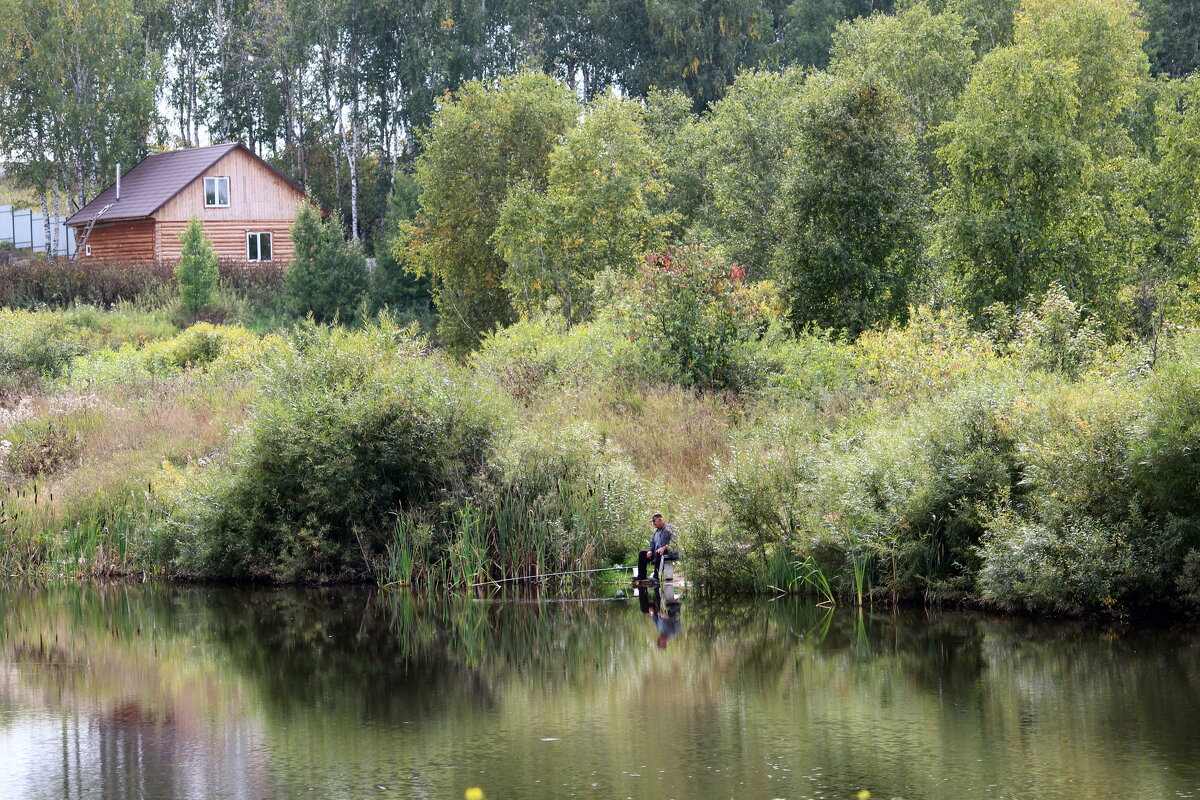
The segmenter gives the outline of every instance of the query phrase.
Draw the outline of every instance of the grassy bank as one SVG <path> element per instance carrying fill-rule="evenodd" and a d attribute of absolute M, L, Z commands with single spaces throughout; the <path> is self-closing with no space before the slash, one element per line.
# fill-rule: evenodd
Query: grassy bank
<path fill-rule="evenodd" d="M 644 537 L 648 512 L 662 508 L 681 530 L 689 578 L 714 590 L 828 592 L 844 602 L 973 601 L 1010 609 L 1074 613 L 1163 606 L 1194 607 L 1200 600 L 1200 465 L 1195 444 L 1200 425 L 1200 337 L 1182 328 L 1151 346 L 1104 343 L 1072 302 L 1054 292 L 1009 330 L 979 331 L 953 313 L 916 309 L 907 327 L 871 332 L 849 344 L 819 333 L 792 336 L 768 325 L 731 341 L 721 382 L 690 377 L 673 343 L 637 333 L 645 329 L 616 311 L 570 327 L 554 316 L 533 318 L 493 335 L 464 363 L 448 359 L 418 333 L 387 318 L 356 329 L 307 325 L 264 335 L 237 325 L 179 325 L 161 314 L 126 304 L 114 310 L 0 311 L 0 358 L 6 376 L 0 413 L 0 474 L 4 487 L 0 571 L 42 577 L 118 574 L 306 580 L 365 579 L 386 583 L 460 586 L 488 579 L 601 566 L 629 559 Z"/>

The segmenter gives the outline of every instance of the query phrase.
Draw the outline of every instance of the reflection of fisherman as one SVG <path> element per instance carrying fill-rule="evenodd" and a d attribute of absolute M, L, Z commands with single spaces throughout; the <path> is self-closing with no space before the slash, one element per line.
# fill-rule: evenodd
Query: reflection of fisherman
<path fill-rule="evenodd" d="M 674 531 L 672 527 L 666 524 L 661 514 L 656 513 L 651 517 L 654 529 L 649 546 L 646 550 L 639 551 L 637 572 L 634 578 L 635 581 L 646 581 L 646 565 L 653 560 L 654 566 L 653 580 L 659 580 L 659 565 L 662 557 L 670 557 L 669 546 L 674 537 Z"/>
<path fill-rule="evenodd" d="M 669 585 L 665 589 L 665 598 L 658 588 L 654 589 L 652 598 L 648 587 L 638 587 L 637 592 L 642 613 L 651 615 L 659 634 L 655 645 L 661 649 L 665 649 L 669 640 L 680 632 L 680 623 L 679 616 L 680 604 L 675 598 L 674 587 Z"/>

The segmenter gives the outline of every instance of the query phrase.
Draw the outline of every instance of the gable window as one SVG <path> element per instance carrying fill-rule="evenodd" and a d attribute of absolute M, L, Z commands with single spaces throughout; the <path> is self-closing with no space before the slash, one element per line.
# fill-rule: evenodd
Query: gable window
<path fill-rule="evenodd" d="M 204 179 L 205 199 L 205 207 L 229 207 L 229 177 L 207 177 Z"/>
<path fill-rule="evenodd" d="M 249 232 L 247 235 L 247 261 L 272 261 L 272 232 Z"/>

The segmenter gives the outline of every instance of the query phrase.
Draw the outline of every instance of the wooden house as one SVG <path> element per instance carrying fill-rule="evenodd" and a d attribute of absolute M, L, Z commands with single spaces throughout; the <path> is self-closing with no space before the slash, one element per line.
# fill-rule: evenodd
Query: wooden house
<path fill-rule="evenodd" d="M 302 189 L 241 143 L 233 143 L 149 155 L 71 217 L 65 223 L 75 229 L 80 258 L 128 261 L 177 261 L 181 251 L 179 236 L 193 217 L 199 218 L 220 259 L 255 261 L 287 261 L 292 255 L 291 227 L 305 195 Z"/>

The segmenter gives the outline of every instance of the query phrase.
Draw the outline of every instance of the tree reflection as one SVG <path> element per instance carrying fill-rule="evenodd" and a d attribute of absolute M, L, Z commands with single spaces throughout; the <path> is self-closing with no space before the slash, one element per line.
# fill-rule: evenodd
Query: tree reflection
<path fill-rule="evenodd" d="M 946 796 L 993 784 L 1014 795 L 1158 795 L 1199 783 L 1200 636 L 1189 630 L 1136 631 L 1081 623 L 1037 623 L 964 614 L 830 611 L 793 598 L 758 603 L 691 598 L 684 614 L 664 596 L 547 598 L 533 594 L 428 597 L 363 589 L 246 590 L 223 587 L 61 587 L 0 592 L 0 736 L 37 742 L 20 764 L 3 763 L 0 794 L 33 797 L 285 797 L 301 793 L 350 795 L 372 786 L 400 786 L 400 796 L 453 796 L 467 770 L 513 797 L 551 797 L 565 786 L 603 796 L 646 794 L 634 773 L 647 766 L 642 721 L 630 709 L 670 722 L 679 732 L 670 763 L 659 764 L 666 792 L 693 797 L 772 796 L 786 773 L 821 765 L 825 794 L 865 786 L 885 796 Z"/>

